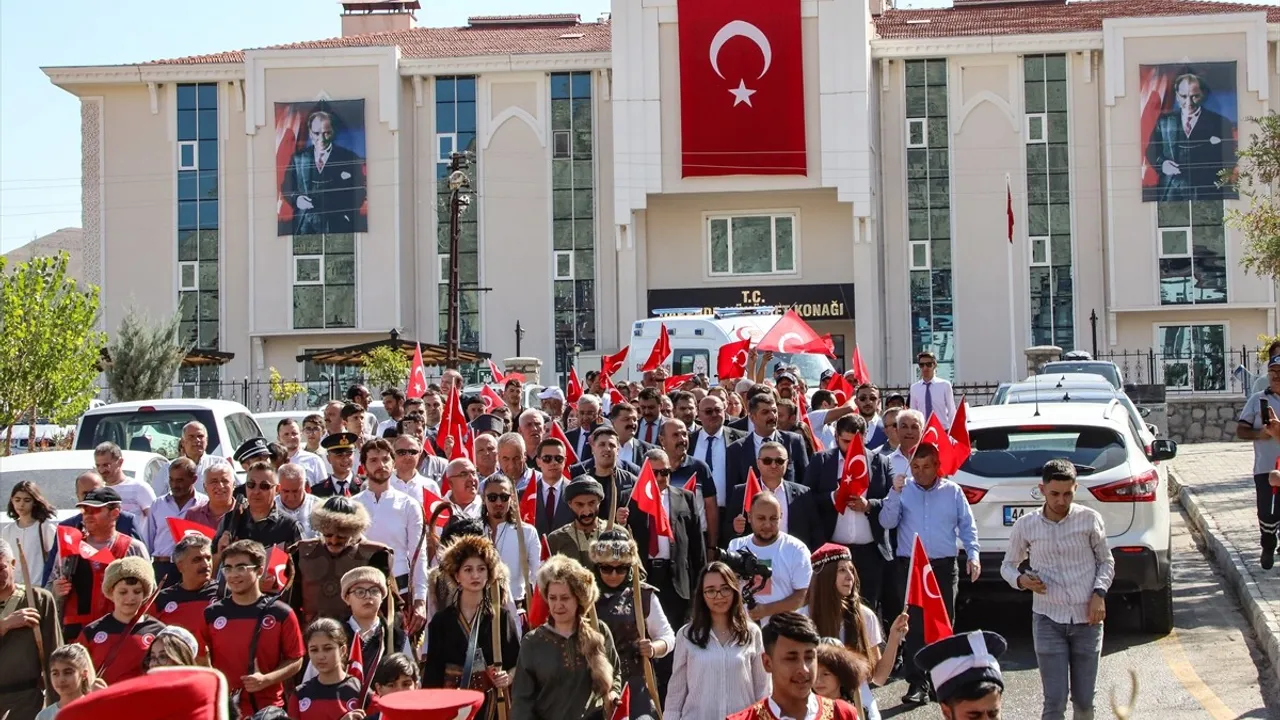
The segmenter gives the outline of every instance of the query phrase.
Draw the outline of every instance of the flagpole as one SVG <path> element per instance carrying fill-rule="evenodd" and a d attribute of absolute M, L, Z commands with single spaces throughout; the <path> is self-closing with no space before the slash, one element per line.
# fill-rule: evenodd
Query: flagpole
<path fill-rule="evenodd" d="M 1008 213 L 1008 224 L 1007 263 L 1009 316 L 1011 376 L 1009 381 L 1016 382 L 1021 377 L 1018 371 L 1018 342 L 1015 295 L 1014 254 L 1014 229 L 1010 175 L 1006 172 L 1006 182 Z"/>

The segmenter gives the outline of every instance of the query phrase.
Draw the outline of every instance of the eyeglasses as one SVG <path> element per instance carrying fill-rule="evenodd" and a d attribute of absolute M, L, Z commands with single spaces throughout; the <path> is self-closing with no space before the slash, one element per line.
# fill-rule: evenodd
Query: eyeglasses
<path fill-rule="evenodd" d="M 762 457 L 758 459 L 760 463 L 766 466 L 785 466 L 788 461 L 786 458 Z"/>
<path fill-rule="evenodd" d="M 247 481 L 244 486 L 248 490 L 269 490 L 276 487 L 275 483 L 263 482 Z"/>
<path fill-rule="evenodd" d="M 668 469 L 659 469 L 657 470 L 653 470 L 655 476 L 662 477 L 666 478 L 672 476 L 672 470 Z"/>
<path fill-rule="evenodd" d="M 417 450 L 409 448 L 399 448 L 395 450 L 395 454 L 400 457 L 411 456 L 415 456 L 421 453 Z"/>
<path fill-rule="evenodd" d="M 561 464 L 565 461 L 565 456 L 561 455 L 542 455 L 540 459 L 544 462 L 551 464 Z"/>
<path fill-rule="evenodd" d="M 511 498 L 511 494 L 505 493 L 490 493 L 486 495 L 486 500 L 490 502 L 509 502 Z"/>
<path fill-rule="evenodd" d="M 630 569 L 631 566 L 627 565 L 596 565 L 601 574 L 606 574 L 619 575 L 627 573 Z"/>
<path fill-rule="evenodd" d="M 255 564 L 236 564 L 232 565 L 224 565 L 224 572 L 229 575 L 243 573 L 259 569 L 259 566 Z"/>
<path fill-rule="evenodd" d="M 726 587 L 721 587 L 717 588 L 704 588 L 702 592 L 705 597 L 712 598 L 721 598 L 730 597 L 734 594 L 732 588 Z"/>
<path fill-rule="evenodd" d="M 359 599 L 379 599 L 384 596 L 384 591 L 379 587 L 373 586 L 371 587 L 357 587 L 349 590 L 348 594 Z"/>

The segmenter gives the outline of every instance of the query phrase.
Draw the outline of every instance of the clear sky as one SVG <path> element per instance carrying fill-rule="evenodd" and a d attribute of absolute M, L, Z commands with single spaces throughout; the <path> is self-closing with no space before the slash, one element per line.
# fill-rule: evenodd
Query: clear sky
<path fill-rule="evenodd" d="M 331 37 L 340 34 L 339 3 L 335 0 L 221 0 L 211 3 L 192 3 L 169 0 L 55 0 L 51 3 L 28 0 L 0 0 L 0 253 L 60 228 L 80 226 L 80 150 L 78 101 L 73 96 L 53 86 L 39 68 L 45 66 L 124 64 L 156 59 Z M 464 25 L 468 15 L 573 12 L 590 21 L 610 9 L 610 0 L 425 0 L 417 22 L 434 26 Z M 946 5 L 948 0 L 913 0 L 899 3 L 900 7 Z"/>

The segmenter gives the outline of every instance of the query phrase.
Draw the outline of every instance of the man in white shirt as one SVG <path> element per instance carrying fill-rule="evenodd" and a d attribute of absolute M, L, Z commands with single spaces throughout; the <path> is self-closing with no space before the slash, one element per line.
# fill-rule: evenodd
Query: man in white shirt
<path fill-rule="evenodd" d="M 313 486 L 324 481 L 328 475 L 329 467 L 324 460 L 302 448 L 301 433 L 298 423 L 293 418 L 285 418 L 277 424 L 277 441 L 284 446 L 290 455 L 289 462 L 302 466 L 306 474 L 308 483 Z"/>
<path fill-rule="evenodd" d="M 518 521 L 518 500 L 509 478 L 502 474 L 493 474 L 482 483 L 487 535 L 494 544 L 508 572 L 512 599 L 518 604 L 525 598 L 526 586 L 533 581 L 541 565 L 541 546 L 536 528 Z"/>
<path fill-rule="evenodd" d="M 303 540 L 316 539 L 320 535 L 312 528 L 311 512 L 322 502 L 316 496 L 306 491 L 306 481 L 305 472 L 301 466 L 289 463 L 279 467 L 276 506 L 280 513 L 293 518 L 301 528 L 301 536 Z"/>
<path fill-rule="evenodd" d="M 123 455 L 119 447 L 110 441 L 99 444 L 94 450 L 94 459 L 97 472 L 103 479 L 107 487 L 112 488 L 121 498 L 121 511 L 134 514 L 139 520 L 145 519 L 156 499 L 156 494 L 150 486 L 139 480 L 128 477 L 123 471 Z"/>
<path fill-rule="evenodd" d="M 479 520 L 484 519 L 484 505 L 479 493 L 479 476 L 473 463 L 465 458 L 459 458 L 450 462 L 446 470 L 447 483 L 449 490 L 443 499 L 451 504 L 465 516 Z"/>
<path fill-rule="evenodd" d="M 395 454 L 394 463 L 394 474 L 390 482 L 392 487 L 418 500 L 423 498 L 423 491 L 428 490 L 439 498 L 441 490 L 436 482 L 422 475 L 418 470 L 418 461 L 421 454 L 421 443 L 415 435 L 399 435 L 392 441 Z"/>
<path fill-rule="evenodd" d="M 390 486 L 393 464 L 393 447 L 386 439 L 376 438 L 365 442 L 361 449 L 361 462 L 366 471 L 367 488 L 351 499 L 364 505 L 369 514 L 372 522 L 365 534 L 366 539 L 388 545 L 394 552 L 394 572 L 399 591 L 403 596 L 412 600 L 412 614 L 407 631 L 413 635 L 425 625 L 426 613 L 427 568 L 423 529 L 423 510 L 419 501 Z"/>
<path fill-rule="evenodd" d="M 405 398 L 404 392 L 398 388 L 392 387 L 383 390 L 382 395 L 383 407 L 390 417 L 378 424 L 374 433 L 376 437 L 384 437 L 387 430 L 394 430 L 404 415 L 403 405 Z"/>
<path fill-rule="evenodd" d="M 193 490 L 196 480 L 196 465 L 190 458 L 180 457 L 168 464 L 166 474 L 169 479 L 169 491 L 157 499 L 153 504 L 144 523 L 143 539 L 151 555 L 157 582 L 163 586 L 176 581 L 178 576 L 177 569 L 171 559 L 176 542 L 167 523 L 169 518 L 185 519 L 187 511 L 207 501 L 207 497 Z"/>
<path fill-rule="evenodd" d="M 497 448 L 498 434 L 487 432 L 475 435 L 473 442 L 474 458 L 477 472 L 482 479 L 488 477 L 498 471 L 498 452 Z"/>
<path fill-rule="evenodd" d="M 519 494 L 523 494 L 529 482 L 540 479 L 540 473 L 535 469 L 529 468 L 526 463 L 527 456 L 523 438 L 520 434 L 513 432 L 508 432 L 498 438 L 498 466 L 501 472 L 513 482 L 515 491 Z"/>
<path fill-rule="evenodd" d="M 924 350 L 917 355 L 917 364 L 922 378 L 910 386 L 910 407 L 921 412 L 927 420 L 930 415 L 937 415 L 944 428 L 949 428 L 956 411 L 952 387 L 949 381 L 936 376 L 937 360 L 933 353 Z"/>
<path fill-rule="evenodd" d="M 192 421 L 184 425 L 182 439 L 179 446 L 179 456 L 189 458 L 195 464 L 196 470 L 195 491 L 202 493 L 205 470 L 213 465 L 226 460 L 223 456 L 207 454 L 208 433 L 206 427 L 198 421 Z M 165 465 L 155 476 L 152 481 L 152 488 L 156 495 L 160 496 L 170 491 L 168 476 L 169 465 Z"/>
<path fill-rule="evenodd" d="M 744 548 L 757 557 L 760 562 L 772 570 L 772 576 L 761 584 L 758 577 L 744 581 L 744 594 L 749 589 L 754 591 L 754 606 L 749 609 L 751 618 L 763 625 L 768 622 L 769 616 L 782 612 L 795 611 L 804 606 L 812 574 L 810 552 L 803 542 L 779 530 L 781 507 L 776 496 L 767 490 L 755 495 L 750 510 L 751 534 L 730 540 L 728 547 L 729 553 L 736 553 Z"/>
<path fill-rule="evenodd" d="M 902 475 L 910 475 L 910 459 L 923 434 L 926 420 L 920 411 L 912 409 L 898 411 L 896 418 L 896 425 L 898 441 L 898 448 L 888 456 L 893 476 Z"/>

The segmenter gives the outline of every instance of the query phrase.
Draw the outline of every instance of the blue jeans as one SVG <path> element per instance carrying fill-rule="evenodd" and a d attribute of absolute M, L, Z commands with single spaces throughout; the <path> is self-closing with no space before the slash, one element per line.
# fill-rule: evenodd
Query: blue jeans
<path fill-rule="evenodd" d="M 1042 684 L 1044 699 L 1041 720 L 1064 720 L 1068 694 L 1072 702 L 1074 720 L 1093 720 L 1095 687 L 1103 637 L 1103 624 L 1060 624 L 1039 613 L 1033 613 L 1033 638 Z"/>

